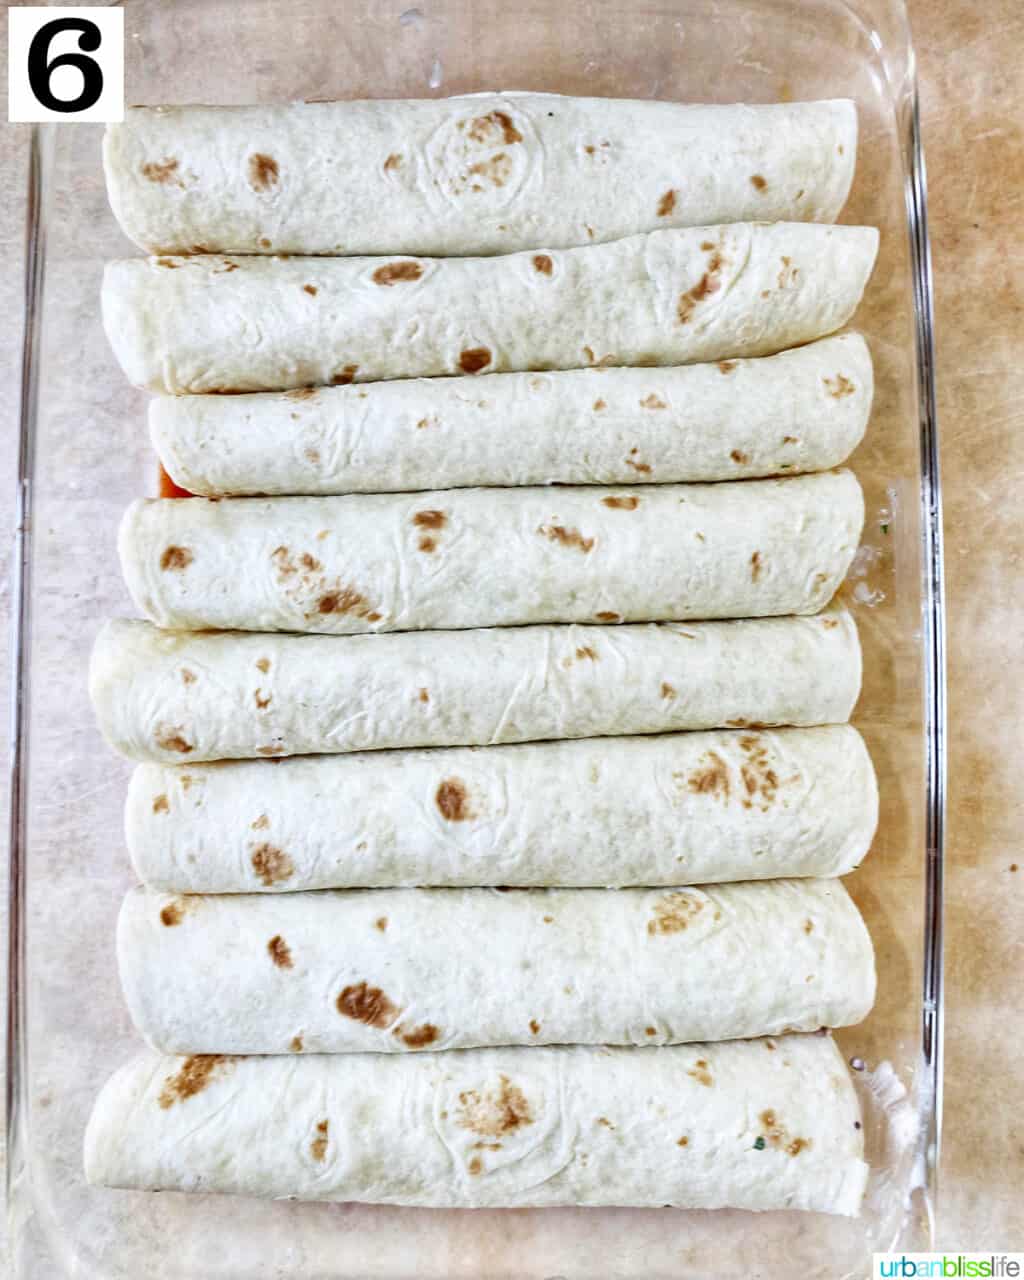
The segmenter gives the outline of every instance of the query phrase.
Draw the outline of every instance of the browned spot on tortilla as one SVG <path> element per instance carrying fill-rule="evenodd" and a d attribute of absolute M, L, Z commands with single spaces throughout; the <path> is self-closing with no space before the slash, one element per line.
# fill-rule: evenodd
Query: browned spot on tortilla
<path fill-rule="evenodd" d="M 473 141 L 484 142 L 488 140 L 488 135 L 496 125 L 501 130 L 503 139 L 506 145 L 510 145 L 523 141 L 522 135 L 506 112 L 499 110 L 494 110 L 486 115 L 478 117 L 469 122 L 468 135 Z"/>
<path fill-rule="evenodd" d="M 178 159 L 174 157 L 168 157 L 160 162 L 150 162 L 142 164 L 141 169 L 143 176 L 153 183 L 166 184 L 172 181 L 179 165 Z"/>
<path fill-rule="evenodd" d="M 193 560 L 193 553 L 188 548 L 172 545 L 164 549 L 159 562 L 161 570 L 184 570 Z"/>
<path fill-rule="evenodd" d="M 657 1035 L 657 1029 L 653 1026 L 649 1026 L 645 1028 L 645 1033 L 649 1038 Z"/>
<path fill-rule="evenodd" d="M 195 747 L 185 739 L 180 728 L 166 731 L 159 731 L 155 739 L 157 746 L 164 750 L 176 752 L 182 754 L 189 754 Z"/>
<path fill-rule="evenodd" d="M 813 930 L 813 923 L 811 919 L 806 919 L 804 923 L 803 929 L 806 934 L 810 934 Z"/>
<path fill-rule="evenodd" d="M 505 1074 L 500 1074 L 498 1090 L 467 1090 L 459 1093 L 460 1112 L 457 1121 L 459 1126 L 484 1137 L 497 1138 L 532 1123 L 533 1119 L 527 1098 L 519 1087 L 511 1083 Z"/>
<path fill-rule="evenodd" d="M 638 452 L 638 447 L 633 447 L 630 451 L 630 455 L 625 459 L 626 465 L 628 465 L 639 473 L 651 473 L 651 466 L 645 462 L 636 460 L 635 456 Z"/>
<path fill-rule="evenodd" d="M 669 935 L 685 931 L 706 906 L 704 900 L 683 892 L 672 892 L 666 894 L 653 905 L 653 918 L 648 922 L 647 931 L 649 935 Z"/>
<path fill-rule="evenodd" d="M 215 268 L 213 273 L 217 274 L 224 273 L 229 273 L 238 269 L 238 264 L 234 262 L 228 261 L 222 263 L 219 267 Z"/>
<path fill-rule="evenodd" d="M 180 264 L 169 257 L 159 257 L 155 260 L 157 266 L 167 269 L 178 269 Z"/>
<path fill-rule="evenodd" d="M 608 1119 L 604 1116 L 600 1116 L 596 1119 L 598 1124 L 609 1129 L 614 1130 L 616 1126 Z"/>
<path fill-rule="evenodd" d="M 554 921 L 554 917 L 550 915 L 544 915 L 542 918 L 544 923 L 550 923 Z"/>
<path fill-rule="evenodd" d="M 677 691 L 670 683 L 662 682 L 661 687 L 661 698 L 667 700 L 674 700 L 677 695 Z"/>
<path fill-rule="evenodd" d="M 822 621 L 822 625 L 827 629 L 835 628 L 838 624 L 838 619 L 832 618 L 824 618 Z"/>
<path fill-rule="evenodd" d="M 409 260 L 390 262 L 379 267 L 373 272 L 372 279 L 379 286 L 390 286 L 402 282 L 411 282 L 419 279 L 424 272 L 420 262 Z"/>
<path fill-rule="evenodd" d="M 763 723 L 750 720 L 743 718 L 734 718 L 726 720 L 725 725 L 731 728 L 748 728 L 761 729 L 770 727 Z"/>
<path fill-rule="evenodd" d="M 248 178 L 250 186 L 256 191 L 266 191 L 277 185 L 279 178 L 279 166 L 274 158 L 262 153 L 254 153 L 249 157 L 248 166 Z"/>
<path fill-rule="evenodd" d="M 677 306 L 677 318 L 680 325 L 688 322 L 697 304 L 720 290 L 721 286 L 720 274 L 724 264 L 724 260 L 719 250 L 713 249 L 706 270 L 699 281 L 688 290 L 681 294 Z"/>
<path fill-rule="evenodd" d="M 750 177 L 750 182 L 753 187 L 760 192 L 763 192 L 767 187 L 767 181 L 761 174 L 755 174 Z"/>
<path fill-rule="evenodd" d="M 394 1023 L 400 1011 L 383 992 L 380 988 L 370 986 L 364 981 L 357 984 L 346 986 L 337 998 L 336 1005 L 339 1012 L 349 1018 L 379 1029 L 387 1029 Z"/>
<path fill-rule="evenodd" d="M 431 1023 L 425 1023 L 420 1026 L 407 1032 L 401 1027 L 396 1028 L 393 1033 L 400 1038 L 405 1045 L 411 1048 L 423 1048 L 435 1042 L 440 1034 L 439 1029 Z"/>
<path fill-rule="evenodd" d="M 602 398 L 598 398 L 593 405 L 593 409 L 596 411 L 600 411 L 606 408 L 606 402 Z"/>
<path fill-rule="evenodd" d="M 175 927 L 181 923 L 187 911 L 191 910 L 193 905 L 182 898 L 177 898 L 164 906 L 159 913 L 161 923 L 166 927 Z"/>
<path fill-rule="evenodd" d="M 647 409 L 663 409 L 668 407 L 665 401 L 653 393 L 652 393 L 640 401 L 640 406 Z"/>
<path fill-rule="evenodd" d="M 344 587 L 326 593 L 317 600 L 316 612 L 322 615 L 337 614 L 353 614 L 370 622 L 379 620 L 380 614 L 371 610 L 362 594 L 349 587 Z"/>
<path fill-rule="evenodd" d="M 292 1039 L 289 1046 L 290 1051 L 297 1053 L 302 1051 L 303 1047 L 303 1039 L 301 1035 L 295 1035 Z"/>
<path fill-rule="evenodd" d="M 660 198 L 657 208 L 657 216 L 662 217 L 668 216 L 673 212 L 676 202 L 676 195 L 674 189 L 669 189 Z"/>
<path fill-rule="evenodd" d="M 179 783 L 183 792 L 187 792 L 190 788 L 192 783 L 192 779 L 190 775 L 181 775 L 179 779 Z"/>
<path fill-rule="evenodd" d="M 166 794 L 160 794 L 154 798 L 152 805 L 152 813 L 169 812 L 169 802 Z"/>
<path fill-rule="evenodd" d="M 727 374 L 734 370 L 736 366 L 736 361 L 723 360 L 716 363 L 720 373 Z"/>
<path fill-rule="evenodd" d="M 254 692 L 254 698 L 257 708 L 261 710 L 269 706 L 272 700 L 272 695 L 262 696 L 262 690 L 258 688 Z"/>
<path fill-rule="evenodd" d="M 384 916 L 376 918 L 374 926 L 379 932 L 385 932 L 388 925 L 388 918 Z"/>
<path fill-rule="evenodd" d="M 791 265 L 791 260 L 788 256 L 782 255 L 780 259 L 781 267 L 777 277 L 777 288 L 782 289 L 791 283 L 795 283 L 800 272 L 799 268 Z"/>
<path fill-rule="evenodd" d="M 835 378 L 824 377 L 823 380 L 831 397 L 839 399 L 854 393 L 855 388 L 852 382 L 841 373 L 837 373 Z"/>
<path fill-rule="evenodd" d="M 294 865 L 288 855 L 279 848 L 268 843 L 260 843 L 252 852 L 250 856 L 251 865 L 265 887 L 269 887 L 290 878 L 294 872 Z"/>
<path fill-rule="evenodd" d="M 559 525 L 538 526 L 537 533 L 551 541 L 556 542 L 566 547 L 575 547 L 585 554 L 589 553 L 593 549 L 595 538 L 585 538 L 577 528 L 569 528 Z"/>
<path fill-rule="evenodd" d="M 270 825 L 268 816 L 266 814 L 262 814 L 249 825 L 252 830 L 258 830 L 267 829 Z"/>
<path fill-rule="evenodd" d="M 595 359 L 595 355 L 593 349 L 589 346 L 583 346 L 582 351 L 589 363 L 594 363 Z"/>
<path fill-rule="evenodd" d="M 588 659 L 594 661 L 598 661 L 598 656 L 596 652 L 590 645 L 577 647 L 575 653 L 578 660 Z"/>
<path fill-rule="evenodd" d="M 617 622 L 621 620 L 621 615 L 614 611 L 600 611 L 595 614 L 597 619 L 603 622 Z"/>
<path fill-rule="evenodd" d="M 416 424 L 417 429 L 423 429 L 428 427 L 433 424 L 430 418 L 424 417 L 419 420 Z"/>
<path fill-rule="evenodd" d="M 424 535 L 418 540 L 418 549 L 424 552 L 429 553 L 433 552 L 436 548 L 437 542 L 432 536 Z"/>
<path fill-rule="evenodd" d="M 158 1097 L 158 1105 L 163 1109 L 168 1109 L 177 1102 L 183 1102 L 201 1092 L 209 1083 L 219 1069 L 233 1065 L 235 1058 L 227 1055 L 194 1055 L 186 1058 L 176 1073 L 166 1078 L 162 1089 Z"/>
<path fill-rule="evenodd" d="M 342 370 L 332 375 L 332 385 L 347 385 L 352 382 L 358 370 L 358 364 L 346 364 Z"/>
<path fill-rule="evenodd" d="M 268 757 L 273 757 L 285 754 L 285 748 L 281 745 L 272 744 L 259 746 L 255 749 L 258 755 Z"/>
<path fill-rule="evenodd" d="M 306 386 L 286 391 L 285 398 L 297 401 L 313 398 L 317 395 L 318 388 L 313 386 Z"/>
<path fill-rule="evenodd" d="M 320 464 L 321 456 L 318 450 L 312 447 L 308 447 L 304 449 L 304 456 L 312 465 Z"/>
<path fill-rule="evenodd" d="M 686 1136 L 681 1136 L 677 1141 L 677 1145 L 681 1147 L 686 1147 L 689 1143 L 689 1138 Z"/>
<path fill-rule="evenodd" d="M 770 766 L 768 752 L 762 740 L 754 736 L 746 736 L 740 739 L 740 746 L 748 758 L 741 767 L 741 772 L 745 793 L 742 798 L 743 807 L 750 809 L 759 797 L 761 810 L 765 812 L 775 799 L 779 784 L 777 774 Z"/>
<path fill-rule="evenodd" d="M 490 350 L 485 347 L 477 347 L 463 350 L 460 354 L 458 363 L 460 368 L 464 373 L 471 374 L 479 372 L 491 362 L 492 356 Z"/>
<path fill-rule="evenodd" d="M 811 1140 L 799 1137 L 790 1138 L 785 1126 L 777 1117 L 775 1112 L 770 1109 L 762 1112 L 759 1118 L 766 1143 L 773 1148 L 785 1150 L 790 1156 L 797 1156 L 802 1150 L 811 1147 Z"/>
<path fill-rule="evenodd" d="M 787 435 L 783 437 L 782 442 L 784 444 L 795 444 L 799 443 L 799 439 L 796 437 Z"/>
<path fill-rule="evenodd" d="M 540 1024 L 536 1019 L 531 1019 L 529 1023 L 530 1030 L 533 1035 L 537 1035 L 540 1030 Z"/>
<path fill-rule="evenodd" d="M 728 767 L 720 755 L 712 750 L 708 750 L 701 759 L 707 763 L 690 774 L 687 780 L 688 789 L 695 794 L 711 794 L 727 802 L 730 792 L 730 780 Z"/>
<path fill-rule="evenodd" d="M 290 949 L 281 935 L 275 935 L 267 942 L 267 950 L 276 967 L 289 969 L 294 967 Z"/>
<path fill-rule="evenodd" d="M 419 689 L 418 698 L 421 703 L 429 703 L 430 699 L 429 692 L 424 686 Z"/>
<path fill-rule="evenodd" d="M 444 512 L 439 510 L 425 510 L 416 513 L 413 517 L 413 523 L 419 527 L 432 529 L 436 530 L 444 527 L 446 523 L 446 516 Z"/>
<path fill-rule="evenodd" d="M 465 785 L 460 779 L 452 777 L 444 780 L 440 783 L 435 794 L 435 803 L 442 816 L 448 821 L 455 822 L 469 820 L 475 816 L 469 807 L 467 791 Z"/>
<path fill-rule="evenodd" d="M 697 1059 L 692 1068 L 686 1073 L 702 1085 L 710 1088 L 714 1082 L 706 1060 L 702 1059 Z"/>
<path fill-rule="evenodd" d="M 268 238 L 264 237 L 259 239 L 259 244 L 261 248 L 268 249 L 271 247 L 271 242 Z"/>
<path fill-rule="evenodd" d="M 469 1162 L 468 1167 L 469 1174 L 476 1175 L 482 1171 L 482 1163 L 479 1156 L 473 1156 Z"/>
<path fill-rule="evenodd" d="M 392 171 L 398 168 L 402 162 L 402 156 L 398 153 L 390 153 L 386 158 L 383 165 L 384 171 Z"/>
<path fill-rule="evenodd" d="M 606 506 L 612 509 L 625 510 L 636 510 L 641 500 L 635 496 L 610 496 L 602 499 L 602 503 Z"/>
<path fill-rule="evenodd" d="M 318 1162 L 322 1162 L 326 1155 L 328 1144 L 329 1121 L 325 1119 L 318 1122 L 316 1128 L 317 1136 L 310 1145 L 310 1152 L 313 1159 Z"/>
<path fill-rule="evenodd" d="M 194 672 L 187 668 L 182 668 L 180 673 L 183 684 L 188 685 L 196 682 L 197 678 Z"/>
<path fill-rule="evenodd" d="M 750 560 L 751 580 L 756 583 L 759 579 L 762 567 L 761 557 L 759 550 L 752 553 Z"/>
<path fill-rule="evenodd" d="M 730 452 L 731 459 L 737 464 L 742 465 L 749 463 L 750 459 L 748 453 L 735 449 Z"/>
<path fill-rule="evenodd" d="M 545 254 L 536 254 L 533 258 L 533 264 L 536 271 L 546 275 L 552 275 L 553 263 L 551 257 Z"/>
<path fill-rule="evenodd" d="M 316 296 L 318 292 L 317 286 L 307 283 L 302 286 L 304 292 L 305 292 L 311 296 Z"/>

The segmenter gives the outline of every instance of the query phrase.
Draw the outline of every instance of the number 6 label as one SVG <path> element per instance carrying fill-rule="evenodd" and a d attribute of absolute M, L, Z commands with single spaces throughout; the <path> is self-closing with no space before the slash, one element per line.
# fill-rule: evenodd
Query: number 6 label
<path fill-rule="evenodd" d="M 124 11 L 118 7 L 12 7 L 8 9 L 9 87 L 9 120 L 13 122 L 121 122 L 124 116 Z"/>

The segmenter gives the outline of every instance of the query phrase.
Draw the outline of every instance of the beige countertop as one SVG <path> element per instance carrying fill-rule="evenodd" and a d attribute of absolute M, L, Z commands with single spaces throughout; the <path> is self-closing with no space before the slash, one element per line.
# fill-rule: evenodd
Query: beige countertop
<path fill-rule="evenodd" d="M 1024 207 L 1024 13 L 1018 0 L 909 0 L 919 58 L 936 286 L 939 407 L 945 504 L 950 682 L 950 797 L 946 873 L 946 1072 L 944 1141 L 938 1218 L 940 1247 L 976 1250 L 1024 1249 L 1024 1119 L 1020 968 L 1024 960 L 1024 849 L 1018 848 L 1024 811 L 1020 779 L 1023 761 L 1024 687 L 1018 674 L 1022 615 L 1017 592 L 1024 538 L 1016 487 L 1024 471 L 1024 362 L 1021 355 L 1024 265 L 1019 229 Z M 9 562 L 19 361 L 17 321 L 21 308 L 24 181 L 27 129 L 7 124 L 0 132 L 0 305 L 8 320 L 7 341 L 0 349 L 0 374 L 11 391 L 0 404 L 4 446 L 0 451 L 0 520 L 4 558 L 0 571 L 0 667 L 6 670 Z M 6 715 L 6 681 L 0 693 L 0 715 Z M 6 795 L 0 797 L 0 818 L 6 821 Z"/>

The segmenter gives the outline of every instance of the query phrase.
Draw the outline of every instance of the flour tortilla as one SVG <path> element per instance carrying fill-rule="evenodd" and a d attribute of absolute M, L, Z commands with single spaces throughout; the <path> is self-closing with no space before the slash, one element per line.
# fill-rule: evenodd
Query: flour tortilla
<path fill-rule="evenodd" d="M 136 606 L 152 622 L 169 629 L 313 632 L 332 634 L 483 627 L 550 622 L 595 622 L 607 611 L 628 622 L 774 616 L 819 612 L 839 587 L 856 550 L 863 522 L 863 495 L 853 474 L 849 471 L 784 479 L 611 491 L 590 487 L 449 490 L 418 494 L 223 500 L 138 499 L 120 524 L 119 549 L 123 572 Z"/>
<path fill-rule="evenodd" d="M 102 294 L 104 325 L 128 380 L 149 390 L 179 393 L 274 390 L 392 378 L 616 365 L 669 365 L 769 354 L 833 333 L 850 319 L 860 299 L 877 252 L 878 232 L 868 227 L 742 223 L 660 231 L 587 247 L 486 259 L 166 257 L 115 262 L 106 267 Z"/>
<path fill-rule="evenodd" d="M 125 619 L 107 623 L 96 640 L 90 668 L 90 693 L 102 731 L 113 747 L 131 758 L 169 763 L 425 746 L 456 746 L 774 724 L 812 725 L 846 722 L 860 690 L 861 658 L 856 628 L 847 610 L 831 608 L 817 617 L 613 627 L 548 626 L 373 636 L 321 636 L 172 633 Z"/>
<path fill-rule="evenodd" d="M 364 1055 L 207 1059 L 166 1058 L 146 1052 L 124 1066 L 106 1084 L 93 1110 L 84 1140 L 87 1181 L 113 1187 L 436 1207 L 611 1205 L 694 1208 L 807 1209 L 856 1216 L 867 1180 L 860 1109 L 842 1058 L 830 1036 L 812 1035 L 644 1050 L 607 1048 L 491 1049 L 413 1056 Z"/>
<path fill-rule="evenodd" d="M 727 480 L 823 471 L 841 464 L 863 438 L 873 393 L 872 361 L 864 338 L 852 331 L 771 357 L 660 369 L 614 369 L 480 375 L 472 385 L 455 379 L 419 379 L 327 388 L 296 398 L 291 392 L 220 396 L 156 396 L 149 406 L 150 436 L 165 468 L 179 486 L 203 496 L 376 493 L 485 485 L 510 486 L 553 483 L 622 485 Z"/>
<path fill-rule="evenodd" d="M 863 740 L 850 725 L 768 731 L 733 730 L 473 748 L 456 748 L 208 765 L 140 765 L 133 776 L 126 805 L 126 840 L 139 878 L 154 889 L 184 893 L 292 892 L 298 890 L 408 886 L 651 886 L 846 874 L 866 855 L 877 823 L 878 799 L 874 773 Z"/>
<path fill-rule="evenodd" d="M 111 207 L 126 234 L 147 251 L 342 254 L 409 253 L 451 255 L 500 253 L 544 245 L 559 248 L 614 239 L 654 228 L 747 220 L 834 222 L 846 198 L 854 171 L 857 140 L 856 107 L 848 100 L 752 106 L 704 106 L 659 102 L 494 93 L 438 100 L 368 101 L 236 107 L 135 108 L 106 130 L 104 164 Z"/>
<path fill-rule="evenodd" d="M 175 896 L 136 887 L 124 899 L 118 925 L 118 960 L 124 994 L 134 1023 L 147 1042 L 163 1052 L 251 1054 L 301 1052 L 410 1052 L 514 1044 L 576 1043 L 645 1045 L 728 1039 L 857 1024 L 874 1002 L 875 974 L 871 938 L 840 880 L 803 879 L 671 889 L 394 889 L 269 895 Z"/>

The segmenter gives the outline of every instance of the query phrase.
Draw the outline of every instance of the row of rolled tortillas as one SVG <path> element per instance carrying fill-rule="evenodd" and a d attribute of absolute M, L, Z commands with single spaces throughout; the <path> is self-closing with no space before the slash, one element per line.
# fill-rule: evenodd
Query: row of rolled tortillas
<path fill-rule="evenodd" d="M 555 248 L 612 240 L 655 228 L 750 220 L 833 222 L 845 201 L 855 166 L 857 123 L 855 104 L 846 100 L 786 104 L 707 106 L 524 93 L 488 94 L 434 100 L 364 101 L 266 106 L 133 108 L 106 130 L 104 161 L 110 205 L 128 237 L 152 253 L 456 254 L 497 253 L 544 245 Z"/>
<path fill-rule="evenodd" d="M 491 485 L 584 484 L 631 485 L 728 480 L 821 471 L 840 465 L 863 438 L 873 393 L 872 360 L 863 337 L 851 331 L 770 357 L 666 368 L 610 368 L 539 373 L 482 374 L 471 382 L 455 378 L 401 379 L 370 384 L 226 396 L 154 396 L 149 407 L 151 438 L 166 470 L 181 487 L 200 496 L 377 493 Z"/>
<path fill-rule="evenodd" d="M 845 608 L 831 606 L 816 616 L 690 623 L 610 626 L 541 626 L 355 636 L 168 632 L 139 621 L 113 620 L 97 636 L 90 665 L 90 694 L 100 727 L 111 746 L 133 759 L 172 763 L 430 746 L 465 746 L 732 727 L 839 724 L 847 722 L 860 689 L 861 655 L 855 624 Z"/>
<path fill-rule="evenodd" d="M 140 387 L 172 393 L 269 391 L 409 377 L 625 365 L 658 366 L 767 355 L 831 334 L 852 318 L 874 263 L 879 238 L 876 228 L 794 223 L 739 223 L 657 231 L 597 245 L 487 258 L 362 258 L 163 257 L 115 261 L 106 267 L 102 296 L 105 331 L 128 379 Z"/>
<path fill-rule="evenodd" d="M 439 1054 L 173 1058 L 145 1052 L 121 1068 L 103 1087 L 84 1138 L 87 1180 L 116 1187 L 441 1207 L 505 1207 L 576 1205 L 815 1210 L 855 1216 L 868 1176 L 858 1102 L 841 1056 L 828 1035 L 642 1049 L 590 1048 L 480 1049 Z"/>
<path fill-rule="evenodd" d="M 145 884 L 168 892 L 209 894 L 407 886 L 666 886 L 769 878 L 844 875 L 865 857 L 877 823 L 878 795 L 870 758 L 856 729 L 840 726 L 768 731 L 732 730 L 466 748 L 374 752 L 284 760 L 137 766 L 126 802 L 126 838 L 137 874 Z"/>
<path fill-rule="evenodd" d="M 175 896 L 139 887 L 126 895 L 118 923 L 118 959 L 123 990 L 134 1023 L 149 1043 L 163 1052 L 257 1054 L 432 1051 L 509 1044 L 666 1044 L 731 1039 L 854 1024 L 870 1012 L 876 985 L 870 936 L 840 880 L 807 878 L 662 889 L 386 889 L 287 894 Z"/>
<path fill-rule="evenodd" d="M 170 629 L 350 633 L 503 626 L 543 622 L 674 621 L 816 613 L 831 599 L 846 573 L 860 539 L 864 510 L 862 493 L 853 473 L 844 472 L 709 485 L 666 485 L 633 490 L 580 487 L 448 490 L 423 493 L 326 497 L 138 500 L 127 510 L 118 544 L 124 575 L 137 607 L 151 622 Z"/>

